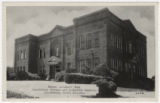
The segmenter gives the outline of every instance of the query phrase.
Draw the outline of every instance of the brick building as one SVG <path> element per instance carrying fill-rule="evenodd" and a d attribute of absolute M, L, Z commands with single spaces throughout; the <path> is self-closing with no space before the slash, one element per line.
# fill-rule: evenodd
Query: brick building
<path fill-rule="evenodd" d="M 55 73 L 59 71 L 68 69 L 69 68 L 76 69 L 80 72 L 86 69 L 86 66 L 90 68 L 95 68 L 98 64 L 103 63 L 107 64 L 108 67 L 116 71 L 121 72 L 125 72 L 130 73 L 132 79 L 136 74 L 143 77 L 147 77 L 147 70 L 146 37 L 136 30 L 132 23 L 128 20 L 122 20 L 117 17 L 106 8 L 105 9 L 86 15 L 79 17 L 74 19 L 74 23 L 72 26 L 66 27 L 61 26 L 57 25 L 53 30 L 46 34 L 39 36 L 34 36 L 30 34 L 15 40 L 15 71 L 25 71 L 35 73 L 45 72 L 53 78 Z M 61 63 L 55 67 L 55 72 L 52 65 L 48 65 L 48 61 L 51 56 L 56 56 L 61 59 Z"/>

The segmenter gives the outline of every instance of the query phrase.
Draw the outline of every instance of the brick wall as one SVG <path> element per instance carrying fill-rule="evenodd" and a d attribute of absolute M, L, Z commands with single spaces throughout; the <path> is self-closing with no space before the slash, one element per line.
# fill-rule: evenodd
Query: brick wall
<path fill-rule="evenodd" d="M 131 79 L 135 74 L 146 77 L 147 75 L 147 64 L 146 41 L 146 37 L 137 31 L 130 21 L 128 20 L 123 21 L 117 17 L 107 9 L 104 9 L 97 12 L 92 13 L 88 15 L 82 16 L 78 18 L 74 19 L 74 25 L 66 27 L 61 26 L 57 26 L 50 32 L 46 34 L 36 37 L 32 35 L 28 35 L 23 37 L 16 40 L 15 47 L 15 68 L 25 66 L 26 71 L 35 72 L 33 73 L 41 72 L 41 70 L 45 70 L 48 75 L 50 71 L 50 66 L 48 63 L 48 59 L 52 56 L 56 56 L 56 52 L 58 47 L 58 56 L 62 61 L 60 68 L 63 70 L 69 68 L 75 68 L 81 72 L 82 64 L 90 64 L 91 69 L 95 68 L 96 63 L 100 64 L 101 63 L 105 63 L 112 69 L 116 71 L 126 71 L 127 73 L 131 73 Z M 26 58 L 22 60 L 17 60 L 17 56 L 21 50 L 26 50 Z M 38 56 L 41 54 L 42 58 Z M 137 63 L 133 63 L 134 60 Z M 138 60 L 136 60 L 137 58 L 138 56 Z"/>
<path fill-rule="evenodd" d="M 15 69 L 16 73 L 18 71 L 23 71 L 35 73 L 37 72 L 36 69 L 37 71 L 37 66 L 36 61 L 37 55 L 36 57 L 37 51 L 36 53 L 37 47 L 36 49 L 37 45 L 37 40 L 35 39 L 38 39 L 34 36 L 29 34 L 29 35 L 26 36 L 15 40 Z"/>
<path fill-rule="evenodd" d="M 87 60 L 91 63 L 90 66 L 92 70 L 95 67 L 94 62 L 96 62 L 96 59 L 94 61 L 94 57 L 95 58 L 98 58 L 99 63 L 106 63 L 106 46 L 107 48 L 106 43 L 106 19 L 102 19 L 102 20 L 94 22 L 87 23 L 87 25 L 84 21 L 84 24 L 78 25 L 75 24 L 76 30 L 76 40 L 77 38 L 76 43 L 77 45 L 76 50 L 76 54 L 77 68 L 80 72 L 81 71 L 80 68 L 84 68 L 79 66 L 83 64 L 79 63 L 81 62 L 85 61 L 84 62 L 85 65 L 89 65 L 85 62 L 87 62 Z M 99 42 L 99 46 L 97 48 L 96 45 L 97 45 L 95 41 L 95 37 L 98 35 Z M 81 48 L 81 39 L 80 41 L 81 36 L 82 36 L 84 40 L 84 44 L 82 45 L 85 46 Z M 91 40 L 91 47 L 87 47 L 87 45 L 90 45 L 89 43 L 87 44 L 87 40 L 85 39 L 89 39 Z"/>

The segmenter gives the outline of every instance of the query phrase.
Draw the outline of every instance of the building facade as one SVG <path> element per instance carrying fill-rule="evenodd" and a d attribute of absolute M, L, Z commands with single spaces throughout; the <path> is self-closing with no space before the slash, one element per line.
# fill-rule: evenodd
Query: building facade
<path fill-rule="evenodd" d="M 73 19 L 74 23 L 72 26 L 66 27 L 61 26 L 57 25 L 53 30 L 46 34 L 39 36 L 35 36 L 30 34 L 15 40 L 15 71 L 24 71 L 33 73 L 37 73 L 44 72 L 49 75 L 53 75 L 52 77 L 54 78 L 54 73 L 62 70 L 71 69 L 75 69 L 81 72 L 87 68 L 91 68 L 91 69 L 95 68 L 99 64 L 105 63 L 109 68 L 118 72 L 123 72 L 130 73 L 130 77 L 133 78 L 137 75 L 143 77 L 147 77 L 147 62 L 146 45 L 147 45 L 145 36 L 136 30 L 132 23 L 128 20 L 122 20 L 117 17 L 106 8 L 105 9 L 86 15 Z M 61 59 L 61 63 L 55 67 L 57 71 L 53 71 L 53 65 L 48 64 L 49 57 L 55 56 Z"/>

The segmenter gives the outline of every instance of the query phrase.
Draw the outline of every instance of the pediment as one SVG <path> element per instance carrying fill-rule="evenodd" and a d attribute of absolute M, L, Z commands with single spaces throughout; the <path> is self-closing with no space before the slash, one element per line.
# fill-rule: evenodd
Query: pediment
<path fill-rule="evenodd" d="M 56 25 L 54 29 L 50 32 L 52 36 L 56 36 L 64 34 L 63 33 L 64 27 L 62 26 Z"/>

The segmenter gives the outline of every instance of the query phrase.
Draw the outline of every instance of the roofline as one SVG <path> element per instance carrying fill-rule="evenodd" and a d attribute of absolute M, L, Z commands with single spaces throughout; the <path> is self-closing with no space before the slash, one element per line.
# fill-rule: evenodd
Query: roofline
<path fill-rule="evenodd" d="M 17 38 L 15 39 L 17 40 L 22 39 L 30 36 L 34 37 L 38 37 L 32 34 L 28 34 Z"/>
<path fill-rule="evenodd" d="M 101 9 L 97 11 L 92 12 L 92 13 L 87 14 L 74 18 L 73 21 L 80 19 L 82 19 L 89 16 L 96 14 L 103 11 L 109 11 L 109 9 L 108 8 L 105 8 Z"/>

